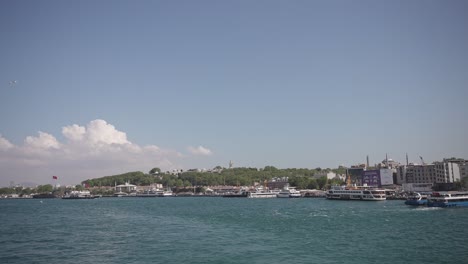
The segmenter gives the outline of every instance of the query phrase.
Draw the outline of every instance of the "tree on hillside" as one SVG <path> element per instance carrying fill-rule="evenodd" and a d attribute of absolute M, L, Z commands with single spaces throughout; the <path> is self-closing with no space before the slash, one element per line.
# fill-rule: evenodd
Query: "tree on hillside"
<path fill-rule="evenodd" d="M 161 169 L 157 167 L 154 168 L 149 171 L 149 174 L 160 174 L 161 173 Z"/>
<path fill-rule="evenodd" d="M 45 185 L 41 185 L 37 187 L 37 192 L 40 193 L 48 193 L 52 192 L 53 188 L 53 186 L 49 184 Z"/>
<path fill-rule="evenodd" d="M 264 169 L 264 171 L 277 171 L 278 169 L 276 167 L 272 166 L 265 166 Z"/>

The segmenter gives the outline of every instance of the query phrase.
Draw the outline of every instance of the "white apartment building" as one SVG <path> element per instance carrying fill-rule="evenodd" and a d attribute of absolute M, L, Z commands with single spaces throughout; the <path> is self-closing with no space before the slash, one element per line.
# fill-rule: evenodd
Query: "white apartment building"
<path fill-rule="evenodd" d="M 453 183 L 461 180 L 461 167 L 466 169 L 464 165 L 467 164 L 462 161 L 459 160 L 445 159 L 441 162 L 434 162 L 435 167 L 436 177 L 437 183 Z"/>

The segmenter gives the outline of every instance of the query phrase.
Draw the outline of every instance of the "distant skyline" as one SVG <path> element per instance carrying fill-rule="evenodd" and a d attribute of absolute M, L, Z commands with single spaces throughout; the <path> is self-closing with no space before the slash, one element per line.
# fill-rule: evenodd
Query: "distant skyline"
<path fill-rule="evenodd" d="M 155 166 L 165 170 L 199 168 L 228 167 L 231 159 L 236 167 L 329 168 L 366 162 L 366 155 L 373 165 L 388 157 L 404 164 L 406 152 L 411 162 L 419 162 L 419 155 L 428 163 L 450 157 L 468 158 L 467 138 L 468 124 L 468 1 L 184 1 L 31 1 L 0 1 L 0 73 L 0 186 L 8 186 L 10 182 L 52 183 L 52 175 L 59 176 L 60 184 L 76 184 L 86 179 L 138 170 L 147 172 Z"/>

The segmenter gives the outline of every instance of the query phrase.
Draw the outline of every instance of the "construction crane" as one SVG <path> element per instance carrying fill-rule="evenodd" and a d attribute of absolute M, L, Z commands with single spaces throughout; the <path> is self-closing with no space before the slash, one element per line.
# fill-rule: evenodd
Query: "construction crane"
<path fill-rule="evenodd" d="M 422 165 L 426 165 L 426 163 L 424 161 L 422 156 L 419 156 L 422 163 Z"/>

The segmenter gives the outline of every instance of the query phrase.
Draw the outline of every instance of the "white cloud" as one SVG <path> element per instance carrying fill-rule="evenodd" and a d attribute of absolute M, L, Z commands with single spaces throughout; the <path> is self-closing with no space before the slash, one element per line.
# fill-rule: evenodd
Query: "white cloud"
<path fill-rule="evenodd" d="M 190 153 L 194 155 L 202 155 L 207 156 L 212 155 L 212 151 L 202 146 L 194 147 L 190 146 L 187 148 Z"/>
<path fill-rule="evenodd" d="M 62 133 L 66 142 L 59 142 L 53 135 L 40 131 L 37 136 L 27 136 L 22 146 L 16 146 L 0 135 L 0 166 L 2 170 L 0 180 L 0 186 L 7 184 L 12 180 L 19 182 L 25 181 L 43 183 L 52 175 L 59 175 L 62 184 L 75 184 L 87 179 L 138 170 L 145 172 L 156 166 L 164 170 L 169 170 L 180 167 L 178 163 L 182 156 L 178 151 L 167 149 L 162 149 L 155 145 L 141 146 L 128 141 L 126 133 L 118 130 L 112 125 L 103 120 L 93 120 L 85 126 L 75 124 L 62 127 Z M 202 152 L 207 151 L 203 147 Z"/>
<path fill-rule="evenodd" d="M 40 131 L 38 132 L 39 136 L 37 137 L 28 136 L 25 140 L 25 145 L 32 148 L 39 149 L 58 149 L 60 148 L 60 144 L 55 137 L 47 133 L 45 133 Z"/>
<path fill-rule="evenodd" d="M 127 139 L 126 133 L 116 130 L 114 126 L 110 124 L 103 120 L 94 120 L 89 123 L 87 127 L 86 136 L 88 141 L 92 144 L 124 144 L 131 143 Z"/>
<path fill-rule="evenodd" d="M 79 141 L 83 140 L 84 136 L 86 132 L 86 128 L 75 124 L 71 126 L 62 127 L 62 133 L 64 136 L 66 138 L 72 141 Z"/>
<path fill-rule="evenodd" d="M 10 149 L 14 147 L 14 145 L 7 140 L 8 139 L 3 138 L 1 134 L 0 135 L 0 150 L 6 150 Z"/>

